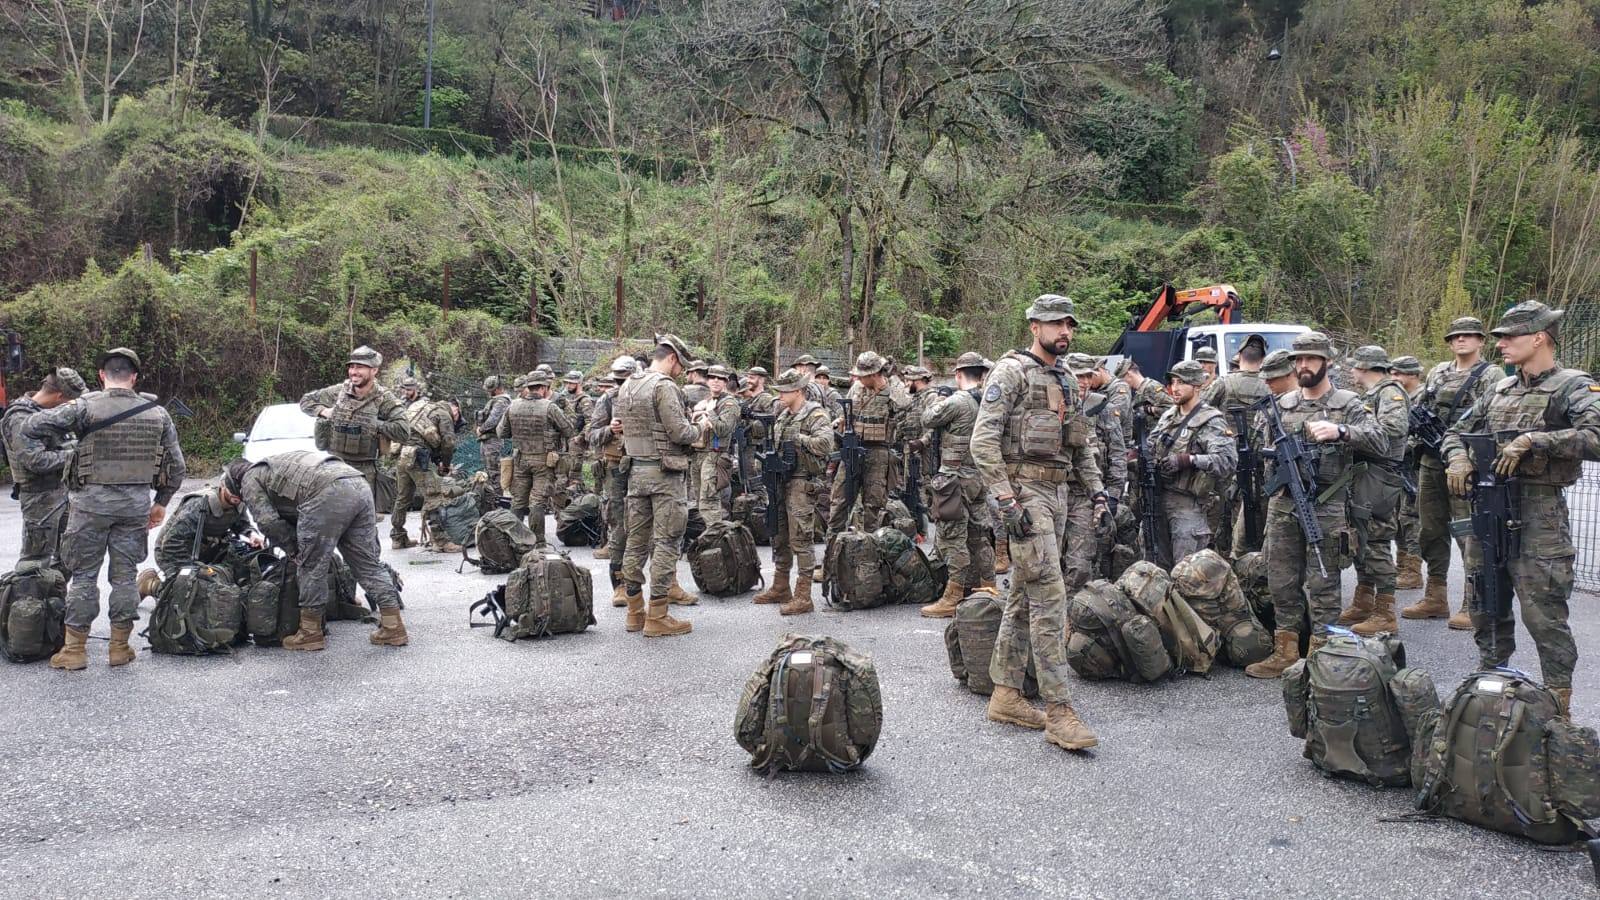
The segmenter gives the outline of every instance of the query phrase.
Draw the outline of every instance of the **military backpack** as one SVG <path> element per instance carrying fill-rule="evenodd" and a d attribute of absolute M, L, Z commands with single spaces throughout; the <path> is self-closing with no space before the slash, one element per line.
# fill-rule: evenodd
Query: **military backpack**
<path fill-rule="evenodd" d="M 231 568 L 190 560 L 162 582 L 156 594 L 156 604 L 143 635 L 148 639 L 152 653 L 176 655 L 201 655 L 227 653 L 245 630 L 246 608 L 244 593 L 235 584 Z"/>
<path fill-rule="evenodd" d="M 478 498 L 470 492 L 457 497 L 428 513 L 429 528 L 441 532 L 451 542 L 463 547 L 474 546 L 476 526 L 481 514 Z"/>
<path fill-rule="evenodd" d="M 1082 677 L 1092 679 L 1120 679 L 1132 682 L 1153 682 L 1172 672 L 1172 663 L 1155 620 L 1141 611 L 1118 585 L 1099 579 L 1090 582 L 1069 600 L 1067 614 L 1072 629 L 1066 645 L 1066 661 Z"/>
<path fill-rule="evenodd" d="M 11 572 L 0 575 L 0 651 L 10 662 L 23 663 L 46 659 L 61 649 L 64 642 L 65 589 L 67 580 L 60 571 L 43 560 L 22 560 Z"/>
<path fill-rule="evenodd" d="M 953 676 L 973 693 L 986 696 L 992 694 L 994 686 L 990 673 L 990 666 L 1003 615 L 1003 605 L 992 588 L 980 588 L 964 599 L 957 607 L 954 617 L 946 627 L 944 637 L 949 662 Z M 1033 657 L 1029 653 L 1023 691 L 1026 696 L 1037 696 L 1038 689 Z"/>
<path fill-rule="evenodd" d="M 1171 575 L 1153 562 L 1139 561 L 1130 566 L 1118 580 L 1117 585 L 1140 613 L 1151 618 L 1157 628 L 1175 673 L 1182 674 L 1189 672 L 1204 674 L 1209 671 L 1220 649 L 1220 637 L 1189 604 L 1175 587 Z"/>
<path fill-rule="evenodd" d="M 708 525 L 689 550 L 688 559 L 694 581 L 701 590 L 714 596 L 728 596 L 748 591 L 761 581 L 756 547 L 748 529 L 736 522 L 725 520 Z"/>
<path fill-rule="evenodd" d="M 882 701 L 877 674 L 871 659 L 834 638 L 794 634 L 784 634 L 776 648 L 749 679 L 736 711 L 735 735 L 741 747 L 751 754 L 750 766 L 768 777 L 781 770 L 840 773 L 860 767 L 874 749 L 882 728 Z"/>
<path fill-rule="evenodd" d="M 771 546 L 772 536 L 767 527 L 766 512 L 768 504 L 766 495 L 763 491 L 740 493 L 733 498 L 730 517 L 749 529 L 757 546 Z M 697 510 L 690 510 L 691 527 L 698 514 Z"/>
<path fill-rule="evenodd" d="M 1328 775 L 1365 781 L 1372 785 L 1401 786 L 1410 783 L 1411 738 L 1406 721 L 1417 718 L 1430 703 L 1437 707 L 1437 698 L 1425 674 L 1404 668 L 1405 652 L 1400 640 L 1388 634 L 1366 639 L 1336 627 L 1322 645 L 1284 672 L 1281 683 L 1291 735 L 1305 740 L 1304 755 Z"/>
<path fill-rule="evenodd" d="M 924 604 L 931 603 L 944 592 L 948 579 L 948 566 L 942 558 L 929 559 L 901 529 L 891 526 L 885 526 L 873 532 L 872 537 L 885 568 L 890 602 Z"/>
<path fill-rule="evenodd" d="M 895 602 L 889 587 L 889 575 L 873 534 L 852 527 L 834 535 L 828 542 L 824 553 L 821 595 L 833 606 L 847 610 L 867 609 Z"/>
<path fill-rule="evenodd" d="M 601 511 L 602 505 L 601 498 L 593 492 L 583 492 L 556 515 L 556 537 L 567 547 L 586 547 L 597 546 L 602 542 L 604 531 Z"/>
<path fill-rule="evenodd" d="M 525 555 L 539 546 L 539 540 L 523 521 L 508 510 L 497 509 L 481 516 L 475 527 L 474 542 L 481 558 L 474 559 L 463 550 L 463 560 L 476 566 L 485 574 L 507 574 L 517 569 Z"/>
<path fill-rule="evenodd" d="M 1256 617 L 1244 594 L 1238 578 L 1225 560 L 1214 551 L 1207 549 L 1190 555 L 1177 563 L 1171 573 L 1173 588 L 1202 619 L 1217 632 L 1225 658 L 1234 666 L 1243 667 L 1266 658 L 1272 653 L 1272 638 Z"/>
<path fill-rule="evenodd" d="M 296 568 L 291 558 L 278 558 L 264 555 L 258 558 L 259 574 L 243 591 L 245 615 L 245 631 L 258 646 L 279 646 L 283 639 L 298 631 L 299 615 L 299 596 Z"/>
<path fill-rule="evenodd" d="M 471 607 L 468 620 L 471 627 L 493 627 L 495 637 L 511 641 L 584 631 L 596 622 L 593 612 L 594 594 L 592 576 L 586 568 L 575 565 L 565 553 L 549 548 L 541 548 L 525 556 L 519 566 L 511 572 L 505 584 L 495 589 Z M 489 622 L 471 622 L 472 618 L 480 615 L 489 618 Z"/>

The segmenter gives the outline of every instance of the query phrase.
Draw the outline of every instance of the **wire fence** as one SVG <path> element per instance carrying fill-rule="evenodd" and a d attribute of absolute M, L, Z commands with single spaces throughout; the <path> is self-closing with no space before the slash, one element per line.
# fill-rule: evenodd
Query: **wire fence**
<path fill-rule="evenodd" d="M 1572 536 L 1577 553 L 1575 564 L 1575 584 L 1579 589 L 1591 592 L 1600 592 L 1600 463 L 1585 462 L 1581 478 L 1567 493 Z M 1600 305 L 1589 300 L 1570 304 L 1561 324 L 1562 336 L 1560 358 L 1564 365 L 1593 373 L 1600 364 Z"/>

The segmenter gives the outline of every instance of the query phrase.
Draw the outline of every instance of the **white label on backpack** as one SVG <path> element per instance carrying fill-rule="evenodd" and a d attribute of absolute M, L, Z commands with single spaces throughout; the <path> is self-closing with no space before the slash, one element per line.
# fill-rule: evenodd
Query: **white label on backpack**
<path fill-rule="evenodd" d="M 807 666 L 813 664 L 813 654 L 808 651 L 798 651 L 791 654 L 789 659 L 790 664 L 796 666 Z"/>
<path fill-rule="evenodd" d="M 185 567 L 180 570 L 180 575 L 185 576 L 191 576 L 194 570 L 193 567 Z"/>
<path fill-rule="evenodd" d="M 1499 695 L 1504 693 L 1506 685 L 1504 681 L 1496 679 L 1480 679 L 1476 685 L 1476 690 L 1482 693 Z"/>

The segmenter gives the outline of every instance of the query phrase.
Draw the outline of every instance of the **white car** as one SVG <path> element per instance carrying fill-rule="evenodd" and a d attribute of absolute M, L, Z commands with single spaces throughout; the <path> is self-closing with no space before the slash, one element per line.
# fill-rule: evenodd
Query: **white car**
<path fill-rule="evenodd" d="M 292 402 L 265 407 L 258 415 L 249 433 L 234 433 L 233 440 L 243 445 L 243 458 L 252 463 L 280 453 L 304 450 L 315 450 L 314 431 L 315 420 Z"/>

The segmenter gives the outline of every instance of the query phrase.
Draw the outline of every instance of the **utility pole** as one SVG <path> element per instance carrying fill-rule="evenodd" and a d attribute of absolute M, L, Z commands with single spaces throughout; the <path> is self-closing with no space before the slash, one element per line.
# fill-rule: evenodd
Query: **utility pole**
<path fill-rule="evenodd" d="M 428 26 L 425 74 L 424 128 L 431 128 L 431 112 L 432 70 L 434 51 L 435 0 L 428 0 L 427 5 Z"/>

